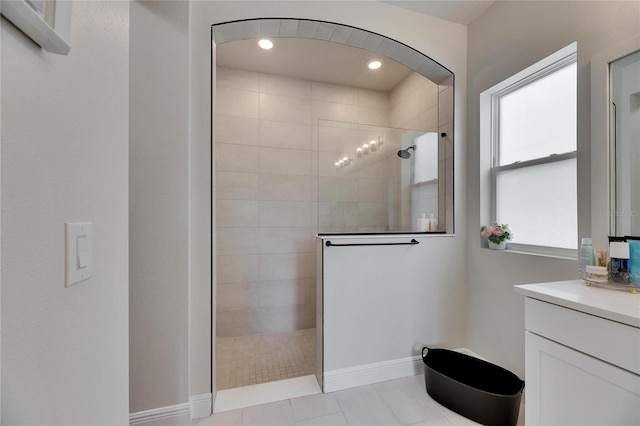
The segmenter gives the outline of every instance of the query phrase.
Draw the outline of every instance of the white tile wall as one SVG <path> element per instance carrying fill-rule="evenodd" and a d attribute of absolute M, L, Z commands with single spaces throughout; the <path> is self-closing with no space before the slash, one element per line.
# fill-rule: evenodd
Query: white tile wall
<path fill-rule="evenodd" d="M 230 200 L 238 199 L 239 200 L 254 200 L 258 198 L 259 194 L 259 175 L 256 173 L 246 173 L 226 172 L 220 171 L 216 173 L 216 178 L 217 194 L 221 199 Z"/>
<path fill-rule="evenodd" d="M 222 255 L 218 257 L 217 272 L 217 283 L 240 283 L 255 282 L 259 280 L 260 274 L 260 255 L 244 255 Z"/>
<path fill-rule="evenodd" d="M 301 150 L 311 150 L 311 144 L 312 136 L 310 126 L 305 124 L 281 122 L 265 120 L 260 120 L 259 140 L 262 147 L 287 148 Z"/>
<path fill-rule="evenodd" d="M 357 122 L 360 124 L 374 125 L 387 127 L 390 123 L 389 110 L 384 108 L 373 107 L 359 106 L 357 109 Z"/>
<path fill-rule="evenodd" d="M 269 74 L 260 74 L 260 92 L 264 93 L 287 96 L 295 97 L 307 100 L 311 98 L 312 88 L 313 83 L 304 80 L 288 77 Z"/>
<path fill-rule="evenodd" d="M 259 208 L 260 212 L 259 223 L 260 227 L 309 227 L 313 225 L 311 212 L 312 206 L 310 202 L 288 201 L 259 201 Z"/>
<path fill-rule="evenodd" d="M 320 120 L 344 121 L 354 123 L 358 121 L 358 106 L 354 104 L 345 104 L 314 100 L 312 103 L 311 118 L 312 122 L 316 123 Z"/>
<path fill-rule="evenodd" d="M 253 283 L 222 283 L 218 284 L 217 293 L 218 297 L 217 302 L 217 310 L 221 312 L 243 310 L 260 307 L 260 289 L 258 283 Z"/>
<path fill-rule="evenodd" d="M 383 92 L 365 89 L 358 89 L 358 105 L 360 106 L 381 108 L 384 109 L 389 110 L 391 105 L 389 95 Z"/>
<path fill-rule="evenodd" d="M 216 139 L 217 145 L 225 143 L 228 144 L 257 145 L 260 139 L 259 130 L 259 120 L 255 118 L 237 117 L 226 115 L 218 114 L 216 118 Z"/>
<path fill-rule="evenodd" d="M 253 72 L 244 70 L 234 69 L 223 67 L 218 67 L 216 71 L 216 83 L 217 87 L 228 87 L 253 91 L 258 93 L 260 85 L 260 74 Z"/>
<path fill-rule="evenodd" d="M 259 109 L 261 102 L 260 96 L 257 92 L 231 87 L 221 86 L 216 93 L 217 100 L 216 98 L 217 105 L 225 105 L 224 111 L 225 115 L 229 115 L 237 117 L 258 118 L 259 114 Z"/>
<path fill-rule="evenodd" d="M 219 227 L 217 231 L 216 252 L 219 255 L 255 254 L 260 252 L 261 240 L 258 230 L 261 228 L 253 227 Z"/>
<path fill-rule="evenodd" d="M 387 179 L 369 178 L 360 178 L 358 181 L 358 193 L 357 200 L 360 202 L 377 202 L 386 203 L 388 190 L 387 185 Z"/>
<path fill-rule="evenodd" d="M 313 278 L 315 275 L 315 253 L 288 253 L 284 254 L 268 254 L 260 255 L 260 271 L 259 275 L 260 279 L 264 281 L 288 279 L 303 278 Z"/>
<path fill-rule="evenodd" d="M 311 176 L 311 162 L 312 158 L 311 151 L 305 150 L 301 150 L 274 148 L 260 148 L 259 169 L 260 173 L 296 175 Z"/>
<path fill-rule="evenodd" d="M 260 174 L 259 183 L 259 190 L 257 195 L 260 200 L 281 200 L 304 201 L 311 201 L 312 176 L 279 175 L 275 174 Z"/>
<path fill-rule="evenodd" d="M 218 199 L 216 203 L 216 216 L 218 229 L 226 227 L 257 227 L 259 223 L 259 202 L 252 200 L 228 200 Z"/>
<path fill-rule="evenodd" d="M 288 96 L 277 95 L 265 93 L 260 93 L 259 98 L 260 118 L 264 120 L 280 121 L 284 122 L 295 123 L 311 124 L 311 103 L 310 99 Z M 248 108 L 252 108 L 251 104 Z"/>
<path fill-rule="evenodd" d="M 312 82 L 312 97 L 314 100 L 340 104 L 358 105 L 358 90 L 359 89 L 347 86 L 342 86 L 319 82 Z"/>
<path fill-rule="evenodd" d="M 216 171 L 244 172 L 255 173 L 259 166 L 259 156 L 260 152 L 257 146 L 238 145 L 223 143 L 218 143 L 216 147 Z"/>
<path fill-rule="evenodd" d="M 314 235 L 316 230 L 315 227 L 262 227 L 258 228 L 259 238 L 259 252 L 264 254 L 271 253 L 311 253 L 315 251 L 315 239 L 309 237 Z"/>

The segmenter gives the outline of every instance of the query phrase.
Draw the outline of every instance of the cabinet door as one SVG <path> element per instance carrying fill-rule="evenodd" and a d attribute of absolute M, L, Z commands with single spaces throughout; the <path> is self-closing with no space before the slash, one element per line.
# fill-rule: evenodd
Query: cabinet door
<path fill-rule="evenodd" d="M 640 425 L 640 376 L 559 344 L 530 332 L 526 332 L 525 340 L 526 362 L 526 409 L 525 418 L 528 425 Z"/>

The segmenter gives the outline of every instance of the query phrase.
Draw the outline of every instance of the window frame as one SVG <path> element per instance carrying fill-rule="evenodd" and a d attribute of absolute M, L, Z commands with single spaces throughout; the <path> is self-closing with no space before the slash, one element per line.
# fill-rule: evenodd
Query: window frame
<path fill-rule="evenodd" d="M 558 153 L 553 153 L 547 156 L 501 165 L 499 161 L 500 141 L 500 98 L 538 81 L 566 67 L 577 63 L 577 42 L 564 48 L 480 94 L 480 103 L 481 121 L 481 149 L 487 149 L 489 153 L 488 161 L 481 161 L 481 175 L 483 166 L 488 173 L 488 182 L 481 184 L 481 191 L 485 191 L 484 197 L 488 208 L 483 215 L 490 218 L 490 223 L 496 222 L 497 216 L 497 178 L 499 173 L 507 171 L 521 169 L 573 159 L 577 159 L 577 140 L 576 147 L 573 151 Z M 508 250 L 529 254 L 576 259 L 578 250 L 551 246 L 509 243 Z"/>

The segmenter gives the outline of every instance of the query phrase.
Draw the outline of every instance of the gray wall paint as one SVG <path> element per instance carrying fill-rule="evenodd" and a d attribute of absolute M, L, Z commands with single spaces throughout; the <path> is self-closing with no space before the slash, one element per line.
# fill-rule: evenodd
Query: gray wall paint
<path fill-rule="evenodd" d="M 180 1 L 160 2 L 131 2 L 131 67 L 130 100 L 131 104 L 130 231 L 131 266 L 130 281 L 130 302 L 131 364 L 130 397 L 132 413 L 189 402 L 189 396 L 208 394 L 211 390 L 211 153 L 211 91 L 206 87 L 191 91 L 190 80 L 205 81 L 211 78 L 211 37 L 199 39 L 202 43 L 190 43 L 192 12 L 189 2 Z"/>
<path fill-rule="evenodd" d="M 212 280 L 212 224 L 216 221 L 211 208 L 212 198 L 212 160 L 211 116 L 216 113 L 212 110 L 212 92 L 206 88 L 195 87 L 190 85 L 190 129 L 189 142 L 190 176 L 190 264 L 189 347 L 190 356 L 189 375 L 191 396 L 211 393 L 212 363 L 211 346 L 212 330 Z M 202 40 L 208 53 L 202 53 L 190 34 L 190 47 L 192 61 L 190 68 L 191 82 L 215 78 L 215 48 L 209 40 Z M 190 23 L 194 20 L 194 9 L 190 8 Z M 190 32 L 194 32 L 194 27 L 190 25 Z"/>
<path fill-rule="evenodd" d="M 99 424 L 128 424 L 128 205 L 127 198 L 128 166 L 128 132 L 129 6 L 127 2 L 74 2 L 72 9 L 71 50 L 68 56 L 53 55 L 42 50 L 2 17 L 2 165 L 2 424 Z M 93 277 L 86 281 L 65 289 L 65 252 L 64 223 L 68 221 L 89 221 L 93 223 Z"/>
<path fill-rule="evenodd" d="M 590 236 L 591 211 L 590 156 L 590 58 L 602 49 L 638 34 L 640 30 L 640 8 L 637 2 L 497 2 L 469 27 L 468 69 L 469 73 L 468 112 L 468 200 L 467 223 L 469 232 L 468 243 L 468 276 L 473 277 L 468 284 L 468 342 L 470 349 L 524 377 L 524 317 L 523 296 L 513 294 L 513 284 L 572 279 L 576 278 L 577 261 L 491 251 L 480 248 L 479 231 L 482 219 L 486 222 L 490 218 L 480 210 L 479 181 L 479 93 L 574 41 L 578 42 L 578 186 L 579 236 Z M 593 211 L 606 212 L 607 206 L 594 206 Z"/>
<path fill-rule="evenodd" d="M 130 62 L 130 290 L 130 409 L 132 413 L 189 402 L 189 208 L 189 34 L 188 30 L 189 6 L 188 2 L 132 2 L 130 28 L 131 43 Z"/>

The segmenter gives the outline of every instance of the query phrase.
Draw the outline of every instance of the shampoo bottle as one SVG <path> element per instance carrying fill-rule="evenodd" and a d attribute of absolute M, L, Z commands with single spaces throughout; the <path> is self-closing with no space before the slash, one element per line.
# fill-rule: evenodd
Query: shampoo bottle
<path fill-rule="evenodd" d="M 429 229 L 429 223 L 427 218 L 426 217 L 426 213 L 422 213 L 420 218 L 418 218 L 417 223 L 417 231 L 420 232 L 427 232 Z"/>

